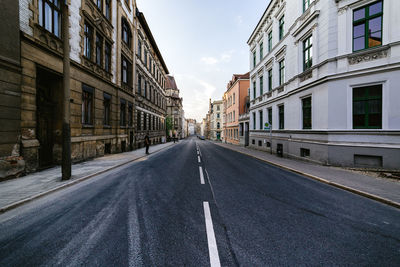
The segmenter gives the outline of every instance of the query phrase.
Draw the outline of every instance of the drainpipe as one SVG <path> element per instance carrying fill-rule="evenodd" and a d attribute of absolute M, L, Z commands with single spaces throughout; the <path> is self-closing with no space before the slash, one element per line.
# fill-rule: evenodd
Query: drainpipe
<path fill-rule="evenodd" d="M 70 118 L 70 57 L 69 34 L 69 28 L 68 7 L 67 0 L 62 1 L 62 22 L 63 44 L 63 113 L 62 146 L 62 180 L 69 180 L 71 176 L 71 141 Z"/>

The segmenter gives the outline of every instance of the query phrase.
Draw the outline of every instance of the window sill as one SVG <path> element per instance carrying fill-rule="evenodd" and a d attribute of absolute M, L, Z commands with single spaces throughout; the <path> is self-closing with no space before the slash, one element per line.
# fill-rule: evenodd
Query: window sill
<path fill-rule="evenodd" d="M 82 128 L 87 129 L 94 129 L 95 128 L 94 125 L 84 124 L 83 123 Z"/>

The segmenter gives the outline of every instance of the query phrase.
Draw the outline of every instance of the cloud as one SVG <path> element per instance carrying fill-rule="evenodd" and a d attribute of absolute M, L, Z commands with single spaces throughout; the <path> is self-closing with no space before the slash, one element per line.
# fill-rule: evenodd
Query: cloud
<path fill-rule="evenodd" d="M 191 75 L 176 74 L 175 77 L 177 82 L 178 88 L 184 88 L 180 90 L 180 96 L 183 97 L 183 102 L 185 114 L 185 118 L 193 118 L 199 121 L 204 117 L 208 110 L 209 97 L 210 97 L 216 92 L 217 88 L 207 81 L 199 78 L 195 76 Z"/>
<path fill-rule="evenodd" d="M 213 57 L 203 57 L 202 56 L 201 61 L 207 65 L 214 65 L 218 63 L 218 59 L 217 59 Z"/>
<path fill-rule="evenodd" d="M 235 52 L 235 50 L 228 50 L 230 51 L 225 51 L 220 54 L 218 58 L 210 56 L 204 57 L 201 58 L 201 62 L 207 65 L 216 65 L 220 63 L 228 63 L 231 61 L 232 57 Z"/>
<path fill-rule="evenodd" d="M 236 19 L 236 23 L 239 25 L 242 25 L 243 23 L 243 17 L 241 15 L 237 15 L 239 16 L 236 16 L 235 21 Z"/>

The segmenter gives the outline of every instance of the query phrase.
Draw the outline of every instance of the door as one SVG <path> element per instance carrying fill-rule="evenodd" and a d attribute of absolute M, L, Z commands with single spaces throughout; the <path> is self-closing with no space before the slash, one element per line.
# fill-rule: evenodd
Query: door
<path fill-rule="evenodd" d="M 53 165 L 53 147 L 54 143 L 53 136 L 54 104 L 51 97 L 51 90 L 49 87 L 39 86 L 38 84 L 37 91 L 37 138 L 40 144 L 39 151 L 39 167 L 44 168 Z"/>
<path fill-rule="evenodd" d="M 247 121 L 245 124 L 245 146 L 249 146 L 249 124 Z"/>

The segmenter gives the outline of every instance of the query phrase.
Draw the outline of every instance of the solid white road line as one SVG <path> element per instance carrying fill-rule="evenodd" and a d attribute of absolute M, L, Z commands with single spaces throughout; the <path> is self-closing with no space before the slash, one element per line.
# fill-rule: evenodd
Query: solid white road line
<path fill-rule="evenodd" d="M 208 202 L 203 202 L 204 211 L 205 217 L 206 229 L 208 244 L 210 260 L 210 263 L 211 267 L 221 267 L 218 251 L 213 225 L 209 204 Z"/>
<path fill-rule="evenodd" d="M 201 163 L 201 160 L 199 155 L 198 158 L 198 163 Z"/>
<path fill-rule="evenodd" d="M 204 179 L 203 171 L 201 166 L 199 166 L 200 178 L 201 184 L 205 184 Z"/>

